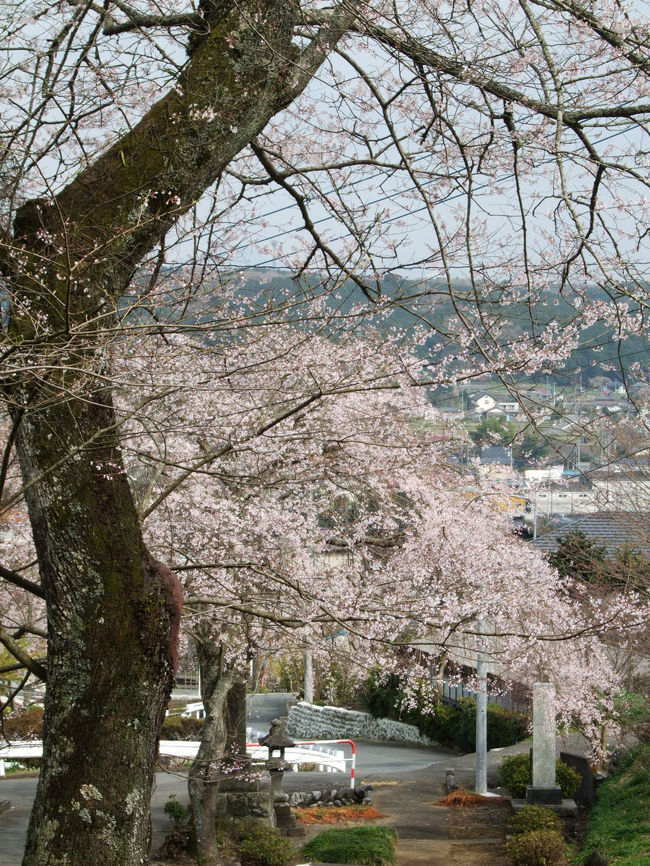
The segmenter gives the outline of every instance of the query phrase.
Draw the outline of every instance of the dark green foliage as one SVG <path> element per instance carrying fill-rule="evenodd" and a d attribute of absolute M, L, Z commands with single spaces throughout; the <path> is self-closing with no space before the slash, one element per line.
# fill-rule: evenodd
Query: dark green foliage
<path fill-rule="evenodd" d="M 399 720 L 416 726 L 421 733 L 443 746 L 459 748 L 463 752 L 475 751 L 476 704 L 474 699 L 462 698 L 456 707 L 437 702 L 433 710 L 427 709 L 424 697 L 420 699 L 418 708 L 401 709 L 404 695 L 400 685 L 400 677 L 395 673 L 383 678 L 380 672 L 374 672 L 367 680 L 365 686 L 366 708 L 376 718 L 385 717 Z M 498 748 L 511 745 L 525 738 L 528 734 L 529 719 L 525 714 L 490 703 L 487 709 L 487 726 L 488 748 Z"/>
<path fill-rule="evenodd" d="M 196 845 L 196 837 L 193 823 L 190 818 L 190 810 L 177 801 L 173 793 L 163 807 L 164 812 L 173 823 L 171 831 L 167 834 L 161 847 L 161 855 L 170 859 L 175 859 L 194 850 Z"/>
<path fill-rule="evenodd" d="M 516 433 L 516 427 L 502 418 L 498 417 L 490 417 L 488 418 L 483 418 L 475 428 L 469 432 L 469 436 L 476 445 L 481 445 L 492 446 L 496 445 L 505 446 L 511 443 Z"/>
<path fill-rule="evenodd" d="M 294 850 L 292 844 L 288 839 L 281 837 L 276 829 L 260 823 L 252 823 L 246 822 L 246 827 L 237 845 L 243 866 L 286 866 L 292 861 Z"/>
<path fill-rule="evenodd" d="M 629 752 L 623 759 L 615 772 L 597 788 L 597 802 L 590 812 L 582 847 L 585 857 L 595 850 L 600 852 L 608 862 L 615 863 L 619 866 L 650 866 L 650 847 L 648 843 L 650 836 L 650 744 L 646 743 Z"/>
<path fill-rule="evenodd" d="M 435 708 L 434 712 L 420 716 L 419 728 L 422 733 L 443 746 L 453 747 L 457 745 L 457 739 L 460 728 L 460 713 L 457 707 L 440 703 Z"/>
<path fill-rule="evenodd" d="M 606 548 L 597 545 L 587 537 L 585 533 L 579 530 L 575 530 L 558 539 L 557 548 L 549 557 L 550 564 L 558 570 L 561 575 L 586 582 L 602 582 L 604 573 L 606 569 Z"/>
<path fill-rule="evenodd" d="M 399 709 L 402 701 L 403 695 L 400 685 L 400 677 L 396 674 L 390 674 L 385 677 L 378 671 L 373 671 L 369 676 L 364 686 L 365 701 L 368 712 L 375 718 L 401 718 Z"/>
<path fill-rule="evenodd" d="M 534 830 L 534 831 L 515 836 L 506 843 L 506 850 L 514 865 L 515 866 L 562 866 L 567 863 L 567 846 L 561 833 L 553 830 Z"/>
<path fill-rule="evenodd" d="M 171 794 L 163 809 L 169 819 L 176 823 L 182 823 L 187 822 L 190 816 L 189 809 L 176 800 L 175 795 Z"/>
<path fill-rule="evenodd" d="M 562 790 L 562 794 L 564 798 L 571 798 L 579 788 L 582 780 L 580 774 L 573 768 L 569 766 L 559 759 L 556 763 L 556 782 Z"/>
<path fill-rule="evenodd" d="M 397 835 L 394 829 L 388 827 L 372 826 L 360 826 L 348 828 L 327 830 L 319 834 L 303 846 L 302 853 L 305 857 L 328 863 L 341 863 L 362 864 L 362 866 L 390 866 L 396 862 L 396 854 L 395 850 Z"/>
<path fill-rule="evenodd" d="M 558 832 L 562 832 L 562 821 L 552 810 L 538 806 L 532 805 L 527 805 L 512 817 L 509 827 L 510 833 L 514 836 L 525 834 L 538 830 L 550 830 Z"/>
<path fill-rule="evenodd" d="M 641 554 L 629 547 L 620 548 L 613 559 L 608 557 L 606 548 L 595 543 L 583 531 L 575 530 L 558 539 L 557 551 L 549 555 L 549 562 L 564 576 L 587 583 L 595 583 L 613 587 L 624 587 L 647 593 L 650 583 L 650 561 Z"/>
<path fill-rule="evenodd" d="M 529 461 L 539 461 L 548 455 L 551 451 L 551 447 L 547 439 L 539 434 L 528 430 L 521 438 L 517 438 L 513 447 L 513 456 L 515 464 L 518 466 L 526 465 Z"/>
<path fill-rule="evenodd" d="M 531 774 L 530 759 L 528 753 L 524 753 L 506 757 L 500 765 L 498 769 L 498 778 L 499 786 L 505 788 L 514 798 L 519 799 L 524 798 L 526 791 L 526 786 L 531 782 Z"/>
<path fill-rule="evenodd" d="M 608 582 L 614 586 L 632 589 L 647 595 L 650 588 L 650 559 L 629 547 L 624 547 L 618 550 Z"/>
<path fill-rule="evenodd" d="M 496 704 L 489 704 L 487 708 L 487 737 L 488 749 L 505 747 L 516 743 L 528 736 L 528 718 L 525 714 L 505 708 Z M 475 752 L 476 734 L 476 700 L 468 698 L 462 698 L 459 703 L 460 714 L 458 731 L 454 743 L 464 752 Z"/>
<path fill-rule="evenodd" d="M 499 785 L 507 790 L 513 798 L 518 799 L 525 797 L 527 785 L 531 784 L 531 773 L 530 758 L 528 753 L 523 753 L 506 757 L 499 767 L 498 772 Z M 581 779 L 579 773 L 559 759 L 556 763 L 556 783 L 561 787 L 563 798 L 571 798 L 580 785 Z"/>
<path fill-rule="evenodd" d="M 190 717 L 183 717 L 179 715 L 171 715 L 165 717 L 161 731 L 161 738 L 171 740 L 200 740 L 203 726 L 203 720 Z"/>

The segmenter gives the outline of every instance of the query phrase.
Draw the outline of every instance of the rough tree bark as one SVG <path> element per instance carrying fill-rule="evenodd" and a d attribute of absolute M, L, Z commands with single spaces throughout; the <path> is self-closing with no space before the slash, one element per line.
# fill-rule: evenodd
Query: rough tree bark
<path fill-rule="evenodd" d="M 148 815 L 158 734 L 171 687 L 180 610 L 180 595 L 170 570 L 152 560 L 144 546 L 126 475 L 122 470 L 110 392 L 106 387 L 85 389 L 85 399 L 63 399 L 45 384 L 10 391 L 13 411 L 22 401 L 17 446 L 48 612 L 48 652 L 43 765 L 25 853 L 24 864 L 132 863 L 134 855 L 145 857 L 148 847 Z"/>
<path fill-rule="evenodd" d="M 188 774 L 188 787 L 192 816 L 196 832 L 197 862 L 203 866 L 213 866 L 219 862 L 219 854 L 215 833 L 215 822 L 217 815 L 217 804 L 218 786 L 229 733 L 226 709 L 228 693 L 235 680 L 234 672 L 224 669 L 223 656 L 223 646 L 209 640 L 196 642 L 201 679 L 201 694 L 205 715 L 199 750 Z"/>
<path fill-rule="evenodd" d="M 146 113 L 143 119 L 59 192 L 25 204 L 15 218 L 13 248 L 0 261 L 12 302 L 7 338 L 15 372 L 23 358 L 22 372 L 4 378 L 1 391 L 19 428 L 17 445 L 48 611 L 48 675 L 43 766 L 27 840 L 24 866 L 139 866 L 147 859 L 148 809 L 158 734 L 172 680 L 174 633 L 179 612 L 175 582 L 166 568 L 153 562 L 145 548 L 119 450 L 119 428 L 110 396 L 110 340 L 120 299 L 141 259 L 214 180 L 228 163 L 309 81 L 340 32 L 331 23 L 302 52 L 291 42 L 297 12 L 292 4 L 267 0 L 212 5 L 206 35 L 194 39 L 190 58 L 173 89 Z"/>

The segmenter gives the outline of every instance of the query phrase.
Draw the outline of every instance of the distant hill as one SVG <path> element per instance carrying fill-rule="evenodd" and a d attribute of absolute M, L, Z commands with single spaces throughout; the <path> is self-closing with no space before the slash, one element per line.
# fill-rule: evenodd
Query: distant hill
<path fill-rule="evenodd" d="M 289 271 L 253 268 L 226 273 L 220 284 L 205 284 L 190 295 L 170 266 L 163 275 L 166 291 L 156 301 L 156 316 L 167 323 L 176 321 L 181 308 L 185 322 L 192 321 L 204 328 L 212 325 L 221 335 L 231 319 L 244 317 L 254 323 L 277 320 L 290 321 L 307 328 L 321 327 L 326 321 L 333 334 L 361 309 L 366 322 L 380 328 L 397 329 L 405 333 L 426 323 L 431 332 L 421 351 L 424 358 L 453 353 L 456 348 L 446 335 L 458 330 L 460 315 L 470 321 L 478 321 L 475 293 L 469 284 L 460 282 L 451 291 L 444 282 L 418 282 L 390 274 L 375 282 L 368 281 L 367 292 L 350 278 L 336 287 L 312 272 L 293 280 Z M 494 288 L 480 292 L 481 308 L 485 317 L 497 316 L 504 324 L 499 340 L 515 343 L 556 320 L 561 326 L 580 320 L 580 315 L 557 289 L 550 288 L 541 293 L 534 306 L 515 300 L 507 289 Z M 646 369 L 650 364 L 650 343 L 646 335 L 627 337 L 621 347 L 614 338 L 614 330 L 600 321 L 582 330 L 580 346 L 565 365 L 565 374 L 587 369 L 590 376 L 602 375 L 620 380 L 620 367 L 634 361 Z M 605 294 L 597 287 L 588 292 L 595 299 L 605 299 Z M 542 371 L 536 377 L 526 374 L 526 380 L 544 379 L 551 371 Z M 314 301 L 320 301 L 321 313 L 312 319 Z M 139 309 L 138 317 L 146 315 Z"/>

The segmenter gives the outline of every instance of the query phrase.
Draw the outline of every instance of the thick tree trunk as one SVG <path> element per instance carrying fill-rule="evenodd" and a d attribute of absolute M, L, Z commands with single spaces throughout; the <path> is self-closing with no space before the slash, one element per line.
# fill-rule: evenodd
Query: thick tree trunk
<path fill-rule="evenodd" d="M 293 42 L 298 7 L 269 0 L 247 0 L 243 3 L 214 4 L 206 35 L 193 41 L 191 56 L 170 92 L 149 109 L 138 123 L 101 154 L 62 190 L 28 202 L 15 213 L 13 250 L 2 254 L 2 273 L 8 277 L 11 307 L 3 328 L 3 356 L 11 360 L 1 385 L 13 419 L 21 421 L 17 445 L 48 612 L 48 675 L 43 766 L 27 842 L 24 866 L 140 866 L 147 856 L 148 810 L 158 731 L 171 685 L 174 635 L 179 619 L 179 588 L 167 569 L 152 562 L 143 544 L 137 516 L 122 466 L 105 356 L 120 298 L 139 262 L 269 120 L 305 88 L 354 14 L 346 3 L 301 51 Z"/>
<path fill-rule="evenodd" d="M 228 738 L 227 707 L 228 692 L 235 679 L 233 672 L 223 670 L 223 647 L 209 640 L 197 642 L 197 652 L 201 675 L 201 690 L 205 716 L 200 746 L 189 773 L 188 784 L 192 816 L 196 832 L 197 861 L 200 866 L 214 866 L 219 862 L 219 853 L 216 841 L 215 822 L 217 815 L 218 784 L 222 774 Z"/>
<path fill-rule="evenodd" d="M 73 397 L 32 380 L 27 387 L 8 391 L 13 413 L 21 416 L 17 446 L 48 612 L 48 651 L 43 763 L 27 839 L 24 866 L 140 866 L 147 859 L 149 838 L 149 809 L 158 736 L 172 682 L 180 599 L 170 571 L 151 560 L 143 544 L 139 524 L 117 444 L 115 417 L 108 389 L 87 388 Z M 82 378 L 69 376 L 67 384 L 82 387 Z M 102 358 L 102 375 L 108 374 Z"/>

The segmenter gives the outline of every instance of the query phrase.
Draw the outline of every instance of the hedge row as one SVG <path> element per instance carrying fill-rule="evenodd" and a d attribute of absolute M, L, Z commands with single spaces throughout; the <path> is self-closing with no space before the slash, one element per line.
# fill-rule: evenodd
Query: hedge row
<path fill-rule="evenodd" d="M 420 700 L 416 709 L 404 707 L 404 696 L 398 676 L 394 674 L 384 677 L 377 672 L 370 675 L 365 685 L 366 707 L 375 718 L 391 718 L 417 726 L 421 734 L 444 746 L 457 748 L 464 752 L 475 752 L 476 718 L 476 701 L 471 698 L 462 698 L 457 705 L 437 704 L 434 710 L 426 709 L 424 699 Z M 487 709 L 487 736 L 489 749 L 512 745 L 528 736 L 529 728 L 528 715 L 490 703 Z"/>

